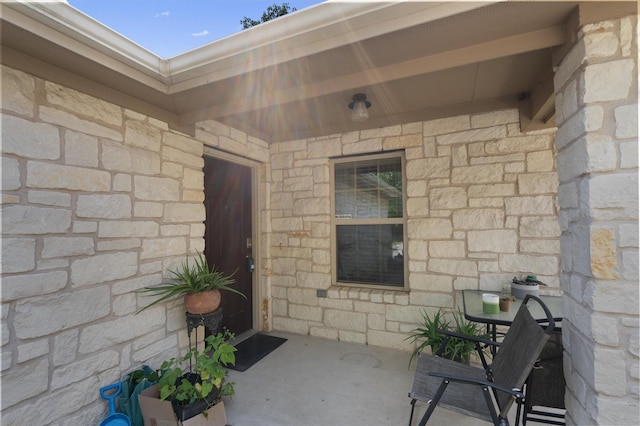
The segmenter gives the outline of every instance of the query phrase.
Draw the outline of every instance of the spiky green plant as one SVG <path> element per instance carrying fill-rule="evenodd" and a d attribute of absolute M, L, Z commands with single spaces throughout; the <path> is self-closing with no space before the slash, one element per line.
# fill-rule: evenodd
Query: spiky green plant
<path fill-rule="evenodd" d="M 433 353 L 442 343 L 445 336 L 436 330 L 441 329 L 448 330 L 450 324 L 444 317 L 441 311 L 437 311 L 432 318 L 426 310 L 422 310 L 423 321 L 422 319 L 423 327 L 418 327 L 412 331 L 412 335 L 405 340 L 411 339 L 411 343 L 414 343 L 419 340 L 422 340 L 420 344 L 415 348 L 409 361 L 410 365 L 415 357 L 427 347 L 431 347 Z"/>
<path fill-rule="evenodd" d="M 185 259 L 181 266 L 174 270 L 169 270 L 170 279 L 158 285 L 145 287 L 137 292 L 148 294 L 159 298 L 140 309 L 138 313 L 156 304 L 178 296 L 190 293 L 198 293 L 213 290 L 226 290 L 240 295 L 246 298 L 244 294 L 229 286 L 235 282 L 233 276 L 236 272 L 226 276 L 214 266 L 210 268 L 202 252 L 198 252 L 194 259 L 193 264 L 189 264 L 189 258 Z"/>

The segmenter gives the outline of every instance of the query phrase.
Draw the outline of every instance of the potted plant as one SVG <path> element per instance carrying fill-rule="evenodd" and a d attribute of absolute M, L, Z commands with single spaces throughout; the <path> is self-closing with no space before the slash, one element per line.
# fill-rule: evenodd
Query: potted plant
<path fill-rule="evenodd" d="M 236 348 L 228 342 L 234 337 L 231 333 L 227 332 L 206 337 L 204 348 L 201 352 L 197 346 L 191 349 L 182 358 L 173 358 L 163 363 L 160 369 L 161 375 L 158 382 L 160 400 L 169 400 L 179 421 L 184 421 L 200 413 L 206 414 L 208 409 L 218 403 L 223 396 L 232 396 L 234 392 L 234 383 L 225 381 L 227 373 L 226 366 L 235 365 L 235 354 Z M 184 369 L 188 365 L 190 366 L 189 370 Z"/>
<path fill-rule="evenodd" d="M 431 347 L 431 352 L 435 354 L 442 345 L 446 336 L 438 330 L 449 331 L 464 335 L 476 337 L 486 338 L 487 336 L 480 324 L 468 321 L 464 318 L 463 314 L 459 311 L 453 313 L 454 324 L 452 325 L 445 317 L 441 310 L 438 311 L 431 317 L 425 309 L 422 313 L 423 317 L 422 326 L 414 329 L 412 333 L 407 339 L 411 339 L 412 343 L 422 341 L 413 351 L 409 363 L 411 363 L 415 357 L 427 347 Z M 440 355 L 443 357 L 466 363 L 469 363 L 471 353 L 475 351 L 475 342 L 455 337 L 450 337 L 446 343 Z"/>
<path fill-rule="evenodd" d="M 194 314 L 203 314 L 215 311 L 219 307 L 221 295 L 219 290 L 225 290 L 233 292 L 246 298 L 245 294 L 229 286 L 235 282 L 233 278 L 234 273 L 226 276 L 214 266 L 209 266 L 202 252 L 198 252 L 191 265 L 188 257 L 177 269 L 168 271 L 171 279 L 158 285 L 144 288 L 138 291 L 159 297 L 157 299 L 142 308 L 138 313 L 158 303 L 180 295 L 184 296 L 184 301 L 187 312 Z"/>

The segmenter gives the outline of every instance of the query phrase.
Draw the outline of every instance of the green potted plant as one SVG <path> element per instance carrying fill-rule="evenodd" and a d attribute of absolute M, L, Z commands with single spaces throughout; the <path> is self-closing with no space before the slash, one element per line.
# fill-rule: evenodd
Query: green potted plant
<path fill-rule="evenodd" d="M 468 321 L 464 317 L 460 311 L 453 312 L 454 324 L 447 320 L 441 310 L 430 316 L 426 310 L 422 310 L 423 317 L 422 326 L 413 330 L 411 335 L 406 339 L 411 339 L 412 344 L 419 341 L 421 342 L 413 351 L 409 363 L 411 363 L 415 357 L 427 347 L 431 347 L 431 352 L 435 354 L 442 345 L 446 336 L 437 330 L 451 331 L 460 334 L 475 337 L 487 338 L 487 335 L 480 324 Z M 475 342 L 455 337 L 450 337 L 446 344 L 440 356 L 469 364 L 470 356 L 475 351 Z"/>
<path fill-rule="evenodd" d="M 234 392 L 234 383 L 225 381 L 227 373 L 226 366 L 235 365 L 235 354 L 236 348 L 228 342 L 234 337 L 231 333 L 226 332 L 206 337 L 204 348 L 201 352 L 196 346 L 186 353 L 183 357 L 171 359 L 163 363 L 160 369 L 161 375 L 158 382 L 160 400 L 170 400 L 174 411 L 179 421 L 184 421 L 200 413 L 206 414 L 208 409 L 218 403 L 223 396 L 232 396 Z M 186 371 L 186 366 L 190 367 Z"/>
<path fill-rule="evenodd" d="M 187 257 L 180 267 L 169 271 L 170 279 L 158 285 L 142 288 L 139 292 L 157 296 L 155 300 L 142 308 L 140 312 L 158 303 L 180 295 L 184 296 L 184 301 L 187 312 L 195 314 L 203 314 L 215 311 L 219 306 L 221 297 L 220 290 L 225 290 L 233 292 L 246 298 L 245 294 L 229 286 L 235 282 L 233 276 L 236 272 L 226 276 L 214 266 L 209 266 L 202 252 L 198 252 L 191 265 Z"/>

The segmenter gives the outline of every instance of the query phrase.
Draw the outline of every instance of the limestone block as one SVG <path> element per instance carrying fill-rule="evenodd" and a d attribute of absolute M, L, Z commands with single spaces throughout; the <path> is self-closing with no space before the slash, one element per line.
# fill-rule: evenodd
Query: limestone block
<path fill-rule="evenodd" d="M 505 198 L 505 213 L 510 216 L 523 215 L 555 215 L 554 200 L 554 196 L 542 196 L 521 197 Z"/>
<path fill-rule="evenodd" d="M 423 219 L 414 219 L 408 221 L 408 237 L 411 239 L 425 239 L 425 240 L 450 238 L 452 234 L 452 227 L 450 219 L 440 218 L 427 218 Z"/>
<path fill-rule="evenodd" d="M 545 134 L 528 134 L 528 135 L 516 137 L 511 137 L 491 142 L 485 143 L 485 152 L 488 154 L 498 154 L 519 153 L 545 150 L 551 148 L 552 136 Z M 507 157 L 508 160 L 511 157 Z"/>
<path fill-rule="evenodd" d="M 429 216 L 429 197 L 412 197 L 407 200 L 407 204 L 406 209 L 407 210 L 406 214 L 410 217 Z"/>
<path fill-rule="evenodd" d="M 619 139 L 632 138 L 637 138 L 638 134 L 638 104 L 632 104 L 615 108 L 614 113 L 616 126 L 615 137 Z M 637 143 L 635 145 L 637 148 Z"/>
<path fill-rule="evenodd" d="M 159 235 L 159 227 L 158 223 L 149 221 L 102 221 L 99 223 L 98 234 L 99 238 L 121 238 L 144 237 L 153 237 Z"/>
<path fill-rule="evenodd" d="M 22 366 L 17 366 L 11 369 L 2 376 L 3 386 L 4 389 L 11 389 L 11 392 L 4 391 L 2 401 L 3 410 L 27 399 L 47 391 L 49 371 L 48 373 L 49 363 L 47 359 L 43 358 L 36 363 L 32 363 Z M 6 419 L 3 414 L 3 424 Z"/>
<path fill-rule="evenodd" d="M 176 162 L 188 166 L 196 168 L 203 168 L 204 164 L 204 160 L 202 155 L 196 155 L 184 152 L 184 151 L 173 148 L 169 146 L 164 146 L 162 149 L 162 159 L 165 161 Z"/>
<path fill-rule="evenodd" d="M 403 148 L 420 146 L 422 143 L 422 134 L 409 134 L 407 135 L 385 137 L 383 140 L 383 150 L 394 150 Z"/>
<path fill-rule="evenodd" d="M 2 190 L 5 191 L 16 190 L 21 188 L 21 178 L 20 167 L 19 162 L 15 159 L 10 158 L 6 157 L 2 157 Z"/>
<path fill-rule="evenodd" d="M 423 316 L 422 315 L 423 307 L 410 305 L 408 306 L 402 306 L 390 304 L 386 306 L 387 311 L 386 314 L 387 322 L 395 322 L 393 321 L 404 323 L 420 323 Z"/>
<path fill-rule="evenodd" d="M 500 183 L 503 179 L 503 168 L 502 164 L 484 164 L 482 165 L 477 165 L 453 168 L 451 172 L 451 180 L 453 184 L 462 183 Z"/>
<path fill-rule="evenodd" d="M 474 278 L 466 277 L 456 277 L 453 284 L 453 287 L 456 291 L 468 289 L 478 289 L 479 284 L 478 283 L 478 279 Z M 477 270 L 481 271 L 480 265 L 484 262 L 478 262 L 479 265 Z"/>
<path fill-rule="evenodd" d="M 82 233 L 93 233 L 97 231 L 98 227 L 97 222 L 89 221 L 85 221 L 75 220 L 73 223 L 73 233 L 77 234 Z"/>
<path fill-rule="evenodd" d="M 64 233 L 68 231 L 71 225 L 71 214 L 70 210 L 66 209 L 20 205 L 10 205 L 2 208 L 2 232 L 4 235 L 17 234 L 47 234 Z"/>
<path fill-rule="evenodd" d="M 583 135 L 586 132 L 595 132 L 602 128 L 604 120 L 604 108 L 600 105 L 591 105 L 583 108 L 579 111 L 559 128 L 556 134 L 555 140 L 556 146 L 559 151 L 572 141 Z M 558 168 L 560 171 L 560 164 Z"/>
<path fill-rule="evenodd" d="M 379 138 L 377 137 L 383 138 L 392 136 L 396 136 L 400 135 L 402 130 L 401 126 L 397 125 L 395 126 L 389 126 L 370 129 L 365 129 L 360 131 L 360 139 L 364 139 Z"/>
<path fill-rule="evenodd" d="M 639 237 L 638 222 L 631 224 L 620 224 L 619 229 L 619 239 L 618 243 L 619 247 L 628 247 L 637 248 L 639 244 Z"/>
<path fill-rule="evenodd" d="M 590 321 L 592 329 L 591 335 L 592 335 L 596 343 L 607 346 L 611 346 L 615 347 L 619 345 L 620 339 L 619 333 L 617 332 L 618 328 L 618 319 L 595 313 L 594 313 Z"/>
<path fill-rule="evenodd" d="M 183 170 L 185 166 L 184 165 L 167 161 L 163 161 L 161 165 L 161 173 L 164 175 L 175 178 L 181 180 L 183 176 Z"/>
<path fill-rule="evenodd" d="M 452 163 L 453 166 L 464 166 L 468 164 L 467 145 L 463 145 L 461 146 L 454 146 L 451 151 Z"/>
<path fill-rule="evenodd" d="M 132 179 L 130 175 L 121 173 L 117 173 L 113 178 L 113 190 L 117 192 L 131 192 L 132 188 Z"/>
<path fill-rule="evenodd" d="M 283 191 L 313 191 L 313 176 L 296 176 L 292 178 L 284 178 L 283 183 Z"/>
<path fill-rule="evenodd" d="M 169 335 L 165 339 L 154 341 L 154 343 L 147 346 L 134 352 L 132 357 L 135 363 L 142 363 L 159 356 L 161 359 L 165 360 L 166 354 L 175 349 L 177 345 L 177 335 Z"/>
<path fill-rule="evenodd" d="M 93 192 L 105 192 L 111 190 L 111 176 L 109 172 L 72 166 L 68 166 L 46 163 L 29 161 L 27 164 L 27 186 L 33 188 L 50 188 L 59 190 L 63 189 Z"/>
<path fill-rule="evenodd" d="M 164 144 L 181 150 L 188 153 L 193 154 L 199 157 L 203 155 L 203 150 L 204 146 L 202 142 L 183 135 L 171 132 L 164 132 L 162 136 L 162 140 Z"/>
<path fill-rule="evenodd" d="M 184 172 L 183 177 L 182 184 L 184 188 L 194 189 L 202 191 L 204 188 L 204 173 L 200 170 L 195 170 L 188 168 L 184 168 Z"/>
<path fill-rule="evenodd" d="M 518 187 L 520 195 L 532 194 L 557 193 L 558 187 L 558 178 L 556 172 L 541 172 L 539 173 L 531 173 L 523 174 L 518 176 Z"/>
<path fill-rule="evenodd" d="M 501 292 L 506 284 L 510 286 L 510 284 L 515 274 L 510 272 L 509 273 L 501 274 L 496 273 L 494 274 L 482 274 L 480 278 L 479 287 L 480 290 Z"/>
<path fill-rule="evenodd" d="M 451 117 L 427 121 L 423 123 L 423 136 L 432 136 L 455 132 L 458 131 L 470 129 L 470 117 L 466 114 L 461 116 Z"/>
<path fill-rule="evenodd" d="M 557 275 L 559 262 L 557 256 L 542 256 L 511 254 L 502 254 L 499 258 L 500 269 L 503 271 L 508 271 L 515 273 L 541 275 L 548 275 L 552 276 Z"/>
<path fill-rule="evenodd" d="M 623 142 L 619 144 L 620 154 L 620 169 L 631 168 L 638 168 L 638 144 L 635 140 L 634 142 Z"/>
<path fill-rule="evenodd" d="M 427 292 L 414 291 L 410 293 L 410 304 L 418 306 L 428 306 L 446 308 L 452 308 L 454 305 L 453 298 L 451 294 L 443 294 Z"/>
<path fill-rule="evenodd" d="M 519 244 L 519 249 L 521 253 L 527 253 L 550 254 L 560 254 L 560 244 L 559 240 L 521 240 Z"/>
<path fill-rule="evenodd" d="M 342 155 L 342 146 L 341 142 L 339 138 L 332 138 L 314 142 L 308 142 L 308 158 L 321 158 L 336 157 Z"/>
<path fill-rule="evenodd" d="M 116 252 L 96 255 L 86 258 L 76 260 L 71 263 L 71 281 L 74 288 L 94 284 L 106 282 L 129 277 L 137 273 L 138 267 L 137 260 L 137 254 L 134 252 Z"/>
<path fill-rule="evenodd" d="M 190 226 L 185 224 L 179 224 L 177 225 L 162 225 L 160 228 L 160 236 L 189 236 L 190 232 Z"/>
<path fill-rule="evenodd" d="M 159 270 L 153 269 L 149 271 L 144 271 L 147 275 L 127 279 L 114 283 L 111 290 L 113 295 L 120 295 L 134 292 L 144 287 L 156 285 L 162 281 L 162 275 Z"/>
<path fill-rule="evenodd" d="M 77 217 L 88 218 L 122 219 L 131 217 L 131 196 L 122 194 L 93 194 L 89 195 L 77 195 L 76 213 Z"/>
<path fill-rule="evenodd" d="M 303 222 L 302 218 L 296 217 L 287 217 L 285 218 L 274 218 L 271 222 L 272 230 L 276 232 L 282 232 L 299 231 L 303 230 Z"/>
<path fill-rule="evenodd" d="M 429 259 L 428 264 L 428 271 L 432 272 L 448 274 L 454 276 L 464 276 L 473 277 L 477 276 L 477 263 L 474 261 L 455 259 Z"/>
<path fill-rule="evenodd" d="M 632 48 L 633 38 L 633 27 L 632 23 L 631 18 L 627 17 L 620 20 L 620 40 L 622 55 L 626 57 L 631 55 L 635 52 Z"/>
<path fill-rule="evenodd" d="M 529 238 L 559 238 L 560 234 L 559 221 L 554 217 L 525 216 L 520 219 L 520 224 L 519 231 L 520 237 Z"/>
<path fill-rule="evenodd" d="M 14 154 L 25 158 L 55 160 L 60 159 L 60 142 L 59 129 L 48 124 L 40 123 L 35 123 L 18 117 L 2 114 L 2 127 L 1 131 L 2 137 L 2 152 L 6 154 Z"/>
<path fill-rule="evenodd" d="M 182 237 L 169 237 L 165 238 L 143 239 L 142 250 L 140 254 L 140 259 L 147 259 L 184 255 L 187 251 L 186 239 Z"/>
<path fill-rule="evenodd" d="M 26 343 L 19 344 L 17 350 L 17 354 L 16 363 L 20 364 L 21 363 L 40 357 L 49 353 L 49 338 L 43 338 L 37 340 Z"/>
<path fill-rule="evenodd" d="M 108 285 L 78 290 L 69 293 L 60 293 L 40 297 L 36 297 L 18 301 L 15 308 L 14 325 L 16 336 L 20 339 L 26 339 L 55 334 L 60 331 L 72 328 L 82 324 L 86 324 L 108 315 L 110 308 L 109 304 L 104 302 L 110 298 Z"/>
<path fill-rule="evenodd" d="M 619 350 L 615 350 L 596 347 L 594 351 L 594 384 L 596 392 L 601 392 L 608 395 L 619 396 L 623 396 L 627 394 L 627 370 L 624 351 Z"/>
<path fill-rule="evenodd" d="M 634 75 L 634 63 L 633 59 L 624 59 L 615 61 L 588 65 L 584 71 L 584 90 L 583 101 L 586 103 L 605 102 L 626 99 L 629 95 Z"/>
<path fill-rule="evenodd" d="M 638 217 L 638 173 L 622 173 L 598 175 L 591 177 L 588 188 L 592 219 L 596 220 L 619 220 L 634 219 Z"/>
<path fill-rule="evenodd" d="M 462 258 L 466 257 L 465 245 L 463 241 L 429 241 L 429 253 L 430 257 L 449 258 Z"/>
<path fill-rule="evenodd" d="M 299 305 L 291 303 L 289 306 L 289 315 L 291 318 L 304 320 L 318 322 L 322 322 L 322 308 L 313 306 Z"/>
<path fill-rule="evenodd" d="M 456 230 L 465 230 L 469 229 L 473 230 L 488 229 L 499 229 L 504 226 L 505 216 L 504 210 L 496 209 L 465 209 L 455 211 L 452 217 L 453 221 L 453 225 Z"/>
<path fill-rule="evenodd" d="M 443 275 L 439 275 L 422 273 L 412 273 L 410 276 L 410 288 L 413 290 L 426 291 L 445 292 L 443 293 L 451 292 L 453 288 L 452 283 L 452 277 Z"/>
<path fill-rule="evenodd" d="M 163 213 L 163 206 L 161 203 L 149 202 L 134 202 L 134 217 L 145 218 L 157 218 L 162 217 Z"/>
<path fill-rule="evenodd" d="M 5 236 L 1 239 L 2 249 L 0 255 L 2 270 L 2 274 L 32 271 L 35 267 L 35 259 L 36 239 L 30 238 L 7 238 Z M 2 294 L 3 299 L 7 298 L 8 287 L 5 281 L 10 277 L 3 277 L 2 284 L 3 289 Z M 7 232 L 4 223 L 3 223 L 3 232 Z M 6 220 L 6 216 L 3 216 L 3 222 Z"/>
<path fill-rule="evenodd" d="M 135 322 L 130 316 L 120 317 L 97 324 L 88 325 L 81 330 L 79 345 L 79 354 L 93 353 L 105 349 L 111 348 L 115 345 L 140 338 L 148 334 L 155 327 L 163 327 L 166 322 L 165 308 L 161 306 L 157 306 L 143 311 L 136 315 Z"/>
<path fill-rule="evenodd" d="M 134 176 L 134 194 L 137 199 L 152 201 L 175 201 L 179 200 L 179 183 L 177 180 L 170 178 L 155 177 L 147 176 Z"/>
<path fill-rule="evenodd" d="M 15 112 L 21 115 L 33 117 L 34 113 L 35 81 L 33 77 L 27 74 L 12 68 L 3 65 L 0 70 L 2 82 L 1 89 L 2 109 Z"/>
<path fill-rule="evenodd" d="M 292 213 L 297 216 L 319 215 L 324 214 L 330 214 L 330 204 L 328 198 L 302 198 L 294 201 L 293 206 Z"/>
<path fill-rule="evenodd" d="M 68 271 L 52 271 L 35 274 L 25 274 L 10 276 L 6 276 L 2 278 L 2 300 L 6 302 L 26 298 L 24 297 L 39 296 L 45 294 L 55 293 L 63 289 L 67 284 Z"/>
<path fill-rule="evenodd" d="M 90 167 L 98 167 L 98 142 L 97 138 L 84 134 L 71 131 L 67 131 L 65 134 L 65 164 Z"/>
<path fill-rule="evenodd" d="M 122 122 L 122 111 L 120 107 L 86 94 L 45 80 L 46 99 L 49 103 L 80 114 L 90 117 L 94 120 L 104 122 L 114 126 L 121 126 Z"/>
<path fill-rule="evenodd" d="M 331 275 L 327 273 L 307 272 L 296 272 L 296 282 L 298 287 L 306 288 L 319 289 L 328 289 L 331 285 Z"/>
<path fill-rule="evenodd" d="M 382 151 L 382 137 L 361 140 L 357 142 L 348 144 L 344 144 L 342 148 L 342 154 L 345 155 L 361 154 Z"/>
<path fill-rule="evenodd" d="M 470 230 L 467 234 L 467 244 L 469 252 L 483 252 L 506 253 L 515 253 L 517 250 L 518 237 L 515 231 L 511 230 L 504 230 L 496 229 L 494 230 L 486 230 L 476 231 Z"/>
<path fill-rule="evenodd" d="M 306 335 L 309 333 L 309 325 L 307 321 L 296 319 L 280 317 L 273 317 L 273 328 L 276 330 L 281 330 L 285 332 L 289 332 Z"/>
<path fill-rule="evenodd" d="M 515 123 L 519 123 L 519 114 L 517 109 L 508 109 L 510 110 L 497 111 L 475 115 L 471 116 L 471 124 L 473 128 L 496 126 L 503 124 Z"/>
<path fill-rule="evenodd" d="M 102 143 L 101 161 L 103 166 L 106 170 L 120 171 L 131 173 L 152 175 L 160 173 L 161 167 L 160 156 L 156 153 L 144 149 L 107 142 Z"/>
<path fill-rule="evenodd" d="M 604 57 L 613 56 L 617 51 L 619 44 L 618 36 L 611 32 L 595 32 L 597 33 L 585 34 L 584 39 L 586 53 L 590 58 L 597 57 Z"/>
<path fill-rule="evenodd" d="M 97 375 L 102 372 L 117 366 L 120 358 L 118 352 L 114 350 L 106 350 L 55 369 L 52 374 L 50 390 L 56 390 L 67 386 L 73 383 L 81 381 L 88 377 Z"/>
<path fill-rule="evenodd" d="M 411 181 L 407 182 L 407 197 L 419 197 L 427 195 L 427 183 L 423 179 L 419 181 Z"/>
<path fill-rule="evenodd" d="M 79 329 L 72 329 L 56 334 L 53 340 L 53 365 L 56 366 L 67 364 L 74 361 L 76 357 L 76 353 L 78 345 Z"/>
<path fill-rule="evenodd" d="M 443 145 L 449 145 L 461 143 L 469 143 L 473 142 L 488 141 L 507 137 L 506 126 L 500 126 L 494 126 L 490 127 L 473 129 L 459 132 L 442 135 L 436 137 L 437 143 Z"/>
<path fill-rule="evenodd" d="M 465 189 L 461 187 L 451 187 L 447 188 L 435 188 L 429 191 L 429 198 L 432 209 L 457 209 L 467 207 L 467 194 Z"/>
<path fill-rule="evenodd" d="M 554 170 L 555 159 L 553 153 L 550 149 L 546 151 L 540 151 L 527 153 L 526 159 L 527 169 L 528 172 L 549 172 Z"/>
<path fill-rule="evenodd" d="M 45 237 L 43 240 L 43 247 L 41 253 L 42 258 L 64 257 L 82 255 L 90 255 L 94 254 L 94 242 L 93 238 L 87 237 Z"/>
<path fill-rule="evenodd" d="M 471 199 L 471 197 L 500 197 L 514 195 L 515 193 L 515 188 L 514 184 L 510 183 L 502 183 L 500 184 L 492 184 L 472 185 L 468 187 L 468 195 Z"/>
<path fill-rule="evenodd" d="M 121 131 L 103 125 L 91 120 L 86 120 L 81 118 L 74 114 L 54 108 L 40 105 L 38 108 L 38 114 L 41 120 L 64 128 L 70 129 L 98 137 L 121 142 L 123 138 Z"/>
<path fill-rule="evenodd" d="M 407 161 L 406 170 L 407 179 L 415 179 L 444 178 L 448 178 L 450 173 L 450 157 L 444 157 L 442 158 L 430 158 Z"/>
<path fill-rule="evenodd" d="M 329 309 L 327 309 L 324 314 L 324 322 L 328 327 L 335 328 L 339 330 L 348 330 L 364 332 L 366 331 L 366 314 L 362 313 L 351 312 Z"/>

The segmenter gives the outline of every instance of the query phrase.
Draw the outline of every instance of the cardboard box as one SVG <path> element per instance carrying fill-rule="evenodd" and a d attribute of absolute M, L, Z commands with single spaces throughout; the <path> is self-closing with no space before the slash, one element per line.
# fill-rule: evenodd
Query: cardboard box
<path fill-rule="evenodd" d="M 138 397 L 145 426 L 227 426 L 226 415 L 223 400 L 209 409 L 207 418 L 202 413 L 183 422 L 179 422 L 169 401 L 164 401 L 159 398 L 159 389 L 157 384 L 141 391 Z"/>

